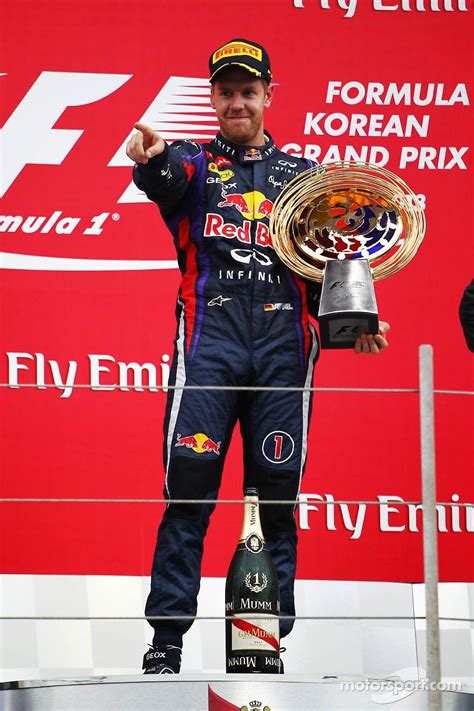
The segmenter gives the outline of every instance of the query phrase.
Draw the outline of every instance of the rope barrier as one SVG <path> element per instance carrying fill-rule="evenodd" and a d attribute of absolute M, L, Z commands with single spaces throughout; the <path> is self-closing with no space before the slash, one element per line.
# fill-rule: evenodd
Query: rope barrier
<path fill-rule="evenodd" d="M 0 498 L 0 503 L 90 503 L 101 504 L 105 503 L 128 504 L 196 504 L 200 505 L 229 504 L 245 504 L 244 500 L 238 499 L 130 499 L 60 498 L 29 498 L 18 497 L 14 498 Z M 290 505 L 295 506 L 316 505 L 376 505 L 380 506 L 393 505 L 423 506 L 421 501 L 400 501 L 396 499 L 390 499 L 386 501 L 330 500 L 308 499 L 310 500 L 259 500 L 259 504 L 268 505 Z M 474 507 L 474 503 L 446 502 L 437 502 L 436 506 L 459 507 Z"/>
<path fill-rule="evenodd" d="M 38 389 L 89 389 L 95 392 L 120 390 L 125 391 L 148 391 L 155 392 L 172 390 L 237 391 L 266 392 L 335 392 L 400 393 L 418 394 L 420 390 L 416 388 L 382 388 L 348 387 L 294 387 L 272 386 L 235 386 L 213 385 L 140 385 L 118 384 L 103 385 L 87 384 L 69 384 L 65 383 L 51 384 L 44 384 L 26 383 L 20 384 L 0 383 L 0 388 L 21 389 L 33 388 Z M 463 395 L 474 396 L 474 391 L 462 390 L 434 389 L 434 394 L 455 395 Z"/>
<path fill-rule="evenodd" d="M 159 621 L 182 620 L 207 621 L 234 620 L 235 616 L 230 615 L 212 616 L 170 615 L 168 616 L 61 616 L 8 616 L 0 617 L 1 621 L 5 620 L 14 621 L 102 621 Z M 334 616 L 314 616 L 278 615 L 280 620 L 286 619 L 311 621 L 312 620 L 345 620 L 349 621 L 356 620 L 365 621 L 376 620 L 407 621 L 426 620 L 426 616 Z M 462 618 L 440 617 L 439 620 L 469 623 L 474 622 L 474 618 Z M 251 613 L 254 615 L 258 615 L 258 619 L 274 619 L 276 615 L 271 615 L 263 613 Z"/>

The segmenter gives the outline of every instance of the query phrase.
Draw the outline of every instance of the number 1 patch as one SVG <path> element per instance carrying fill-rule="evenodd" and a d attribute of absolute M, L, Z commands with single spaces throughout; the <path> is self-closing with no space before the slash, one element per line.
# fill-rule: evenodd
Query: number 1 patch
<path fill-rule="evenodd" d="M 293 438 L 287 433 L 283 431 L 273 431 L 266 436 L 262 445 L 262 450 L 263 454 L 267 460 L 275 464 L 281 464 L 289 460 L 294 451 L 295 446 Z"/>

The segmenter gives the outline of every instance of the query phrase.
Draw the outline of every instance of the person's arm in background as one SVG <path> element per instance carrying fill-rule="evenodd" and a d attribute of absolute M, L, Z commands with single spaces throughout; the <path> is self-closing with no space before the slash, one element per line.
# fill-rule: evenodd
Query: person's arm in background
<path fill-rule="evenodd" d="M 466 343 L 470 351 L 474 353 L 474 278 L 469 285 L 465 289 L 459 307 L 459 316 L 464 333 Z"/>

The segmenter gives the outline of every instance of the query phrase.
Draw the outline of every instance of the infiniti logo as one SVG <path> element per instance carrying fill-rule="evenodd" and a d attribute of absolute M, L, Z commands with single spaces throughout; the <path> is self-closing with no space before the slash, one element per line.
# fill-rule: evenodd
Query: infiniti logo
<path fill-rule="evenodd" d="M 269 266 L 273 263 L 269 256 L 265 254 L 254 249 L 253 250 L 241 249 L 234 249 L 230 251 L 233 258 L 235 260 L 242 263 L 249 264 L 252 258 L 260 264 L 265 266 Z"/>

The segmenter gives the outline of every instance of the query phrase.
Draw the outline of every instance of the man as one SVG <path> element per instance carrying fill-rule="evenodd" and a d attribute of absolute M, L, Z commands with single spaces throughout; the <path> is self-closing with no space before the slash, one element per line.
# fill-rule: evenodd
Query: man
<path fill-rule="evenodd" d="M 211 105 L 215 109 L 221 132 L 209 144 L 201 145 L 191 141 L 178 141 L 169 146 L 150 128 L 141 124 L 127 146 L 127 155 L 136 162 L 133 180 L 157 205 L 175 240 L 182 277 L 177 306 L 178 327 L 170 382 L 177 385 L 230 386 L 310 387 L 319 343 L 308 317 L 308 307 L 314 308 L 318 292 L 285 267 L 273 251 L 268 228 L 268 218 L 277 195 L 292 178 L 312 165 L 308 160 L 290 157 L 278 150 L 263 124 L 264 110 L 272 104 L 273 90 L 269 56 L 260 44 L 236 38 L 214 52 L 210 57 Z M 169 504 L 159 529 L 146 616 L 196 615 L 203 541 L 218 492 L 225 457 L 235 423 L 239 419 L 244 451 L 244 485 L 257 487 L 263 500 L 296 500 L 305 463 L 311 400 L 309 392 L 266 392 L 177 389 L 168 396 L 164 430 L 165 497 L 172 499 L 209 499 L 210 504 Z M 297 537 L 293 506 L 265 505 L 261 511 L 263 531 L 278 572 L 282 615 L 294 615 L 294 585 Z M 188 620 L 150 621 L 154 629 L 153 649 L 144 656 L 145 673 L 179 672 L 183 636 L 193 621 Z M 363 336 L 356 342 L 355 351 L 375 354 L 387 346 L 384 323 L 380 334 Z M 281 619 L 281 637 L 291 632 L 293 620 Z"/>

